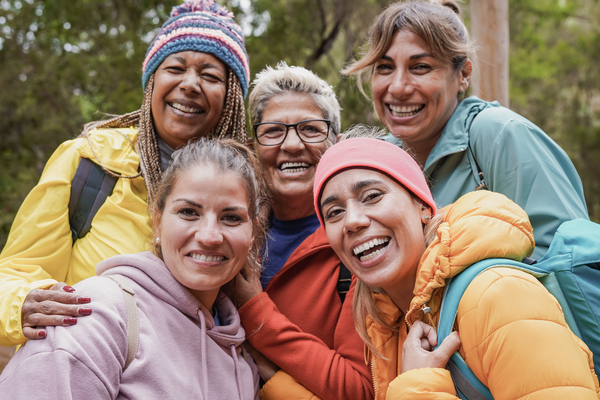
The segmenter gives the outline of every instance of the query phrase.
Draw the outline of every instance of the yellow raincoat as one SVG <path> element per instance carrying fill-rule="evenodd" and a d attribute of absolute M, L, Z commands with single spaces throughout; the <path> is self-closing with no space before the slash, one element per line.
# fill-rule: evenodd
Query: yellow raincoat
<path fill-rule="evenodd" d="M 118 179 L 113 192 L 99 209 L 93 220 L 90 232 L 73 246 L 70 229 L 68 207 L 71 183 L 81 157 L 88 158 L 95 162 L 94 151 L 106 168 L 123 175 L 134 175 L 138 174 L 139 158 L 133 147 L 137 141 L 137 128 L 120 129 L 101 129 L 90 132 L 90 141 L 80 138 L 64 142 L 50 158 L 38 183 L 27 196 L 14 220 L 7 243 L 0 256 L 0 345 L 11 346 L 25 343 L 27 339 L 22 334 L 21 307 L 30 290 L 38 288 L 47 288 L 58 282 L 63 281 L 71 285 L 95 274 L 95 267 L 97 263 L 114 255 L 140 252 L 148 249 L 152 232 L 147 211 L 147 192 L 143 177 L 128 179 Z"/>

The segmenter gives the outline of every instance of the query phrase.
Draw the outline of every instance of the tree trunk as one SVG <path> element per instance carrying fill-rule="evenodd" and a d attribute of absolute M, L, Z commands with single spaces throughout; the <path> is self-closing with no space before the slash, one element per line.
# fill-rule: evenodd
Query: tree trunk
<path fill-rule="evenodd" d="M 6 347 L 0 346 L 0 373 L 1 373 L 14 354 L 16 349 L 16 347 Z"/>
<path fill-rule="evenodd" d="M 474 93 L 483 99 L 489 101 L 498 100 L 504 107 L 509 107 L 509 83 L 508 79 L 509 65 L 509 43 L 508 0 L 471 0 L 471 29 L 477 51 L 478 62 L 476 67 L 478 71 L 473 80 Z"/>

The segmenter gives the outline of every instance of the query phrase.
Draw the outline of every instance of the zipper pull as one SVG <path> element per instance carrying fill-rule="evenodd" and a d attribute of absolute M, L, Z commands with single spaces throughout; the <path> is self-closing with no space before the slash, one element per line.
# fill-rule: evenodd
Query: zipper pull
<path fill-rule="evenodd" d="M 424 314 L 428 314 L 431 310 L 430 307 L 426 306 L 426 302 L 424 303 L 423 303 L 420 309 L 420 312 L 421 310 Z"/>

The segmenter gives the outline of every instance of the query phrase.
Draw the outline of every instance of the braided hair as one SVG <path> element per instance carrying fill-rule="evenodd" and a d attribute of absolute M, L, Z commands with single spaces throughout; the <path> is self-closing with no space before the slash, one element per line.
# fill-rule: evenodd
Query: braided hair
<path fill-rule="evenodd" d="M 81 136 L 88 140 L 96 161 L 103 169 L 107 173 L 118 178 L 131 179 L 143 176 L 148 192 L 147 204 L 150 206 L 153 202 L 156 195 L 163 171 L 161 165 L 157 134 L 154 127 L 151 106 L 152 95 L 154 86 L 154 75 L 151 75 L 145 88 L 144 96 L 141 109 L 106 120 L 92 122 L 85 125 Z M 140 161 L 140 173 L 130 176 L 117 174 L 105 167 L 94 151 L 89 135 L 90 131 L 97 129 L 115 129 L 129 127 L 138 127 L 137 151 Z M 227 89 L 225 99 L 225 105 L 219 121 L 214 129 L 206 134 L 207 138 L 233 139 L 242 144 L 246 144 L 247 135 L 243 92 L 242 87 L 236 75 L 232 70 L 228 69 Z M 131 146 L 134 147 L 133 143 L 130 141 Z"/>

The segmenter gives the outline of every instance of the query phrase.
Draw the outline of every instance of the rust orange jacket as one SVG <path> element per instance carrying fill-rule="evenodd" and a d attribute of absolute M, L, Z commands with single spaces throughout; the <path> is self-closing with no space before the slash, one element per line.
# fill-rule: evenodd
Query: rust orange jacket
<path fill-rule="evenodd" d="M 558 302 L 535 278 L 526 273 L 509 268 L 500 267 L 484 272 L 471 283 L 460 302 L 455 328 L 459 331 L 462 344 L 459 352 L 476 375 L 491 391 L 496 400 L 511 399 L 598 399 L 600 391 L 593 367 L 591 351 L 568 328 Z M 469 193 L 444 209 L 446 216 L 437 231 L 437 237 L 427 249 L 420 261 L 410 310 L 404 315 L 386 295 L 375 294 L 376 305 L 384 322 L 400 328 L 396 333 L 367 317 L 368 334 L 376 348 L 388 361 L 372 355 L 372 367 L 374 375 L 375 398 L 379 400 L 414 399 L 456 399 L 455 391 L 449 372 L 440 368 L 422 368 L 400 374 L 402 346 L 407 336 L 407 326 L 420 319 L 436 327 L 445 281 L 481 259 L 499 257 L 519 260 L 531 254 L 535 245 L 531 226 L 524 211 L 501 194 L 482 191 Z M 425 302 L 431 309 L 431 321 L 419 310 Z"/>
<path fill-rule="evenodd" d="M 342 305 L 337 290 L 340 261 L 329 245 L 323 227 L 319 228 L 303 242 L 292 254 L 279 273 L 274 276 L 266 287 L 265 292 L 255 296 L 240 309 L 239 313 L 250 344 L 282 369 L 264 385 L 261 395 L 262 399 L 309 399 L 313 398 L 332 399 L 373 399 L 373 389 L 369 369 L 364 360 L 364 346 L 354 326 L 351 307 L 354 290 L 354 282 Z"/>

